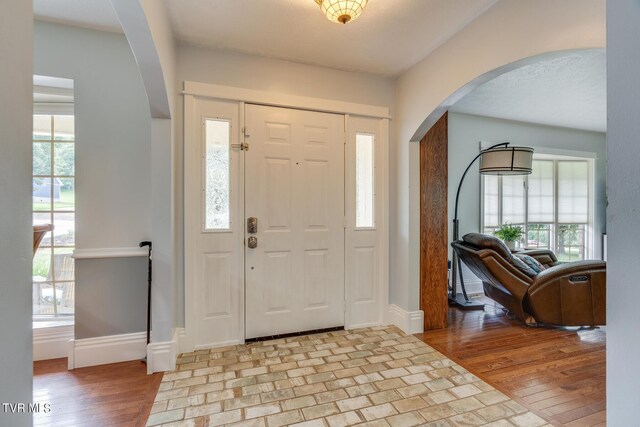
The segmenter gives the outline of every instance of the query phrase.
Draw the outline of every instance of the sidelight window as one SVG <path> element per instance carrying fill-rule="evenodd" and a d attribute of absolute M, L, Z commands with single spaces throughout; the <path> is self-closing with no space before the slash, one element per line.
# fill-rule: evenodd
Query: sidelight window
<path fill-rule="evenodd" d="M 374 226 L 375 169 L 374 164 L 374 135 L 368 134 L 356 133 L 356 140 L 356 228 L 373 228 Z"/>
<path fill-rule="evenodd" d="M 205 189 L 205 230 L 212 231 L 228 230 L 231 228 L 230 217 L 230 135 L 231 127 L 229 121 L 218 119 L 205 119 L 205 159 L 204 163 Z"/>

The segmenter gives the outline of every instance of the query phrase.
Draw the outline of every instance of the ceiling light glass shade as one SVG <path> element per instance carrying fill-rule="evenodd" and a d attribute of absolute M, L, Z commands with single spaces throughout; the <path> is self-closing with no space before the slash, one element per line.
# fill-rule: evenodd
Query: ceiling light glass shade
<path fill-rule="evenodd" d="M 368 1 L 369 0 L 315 0 L 320 6 L 322 11 L 330 21 L 345 24 L 358 18 L 358 17 L 362 12 Z"/>
<path fill-rule="evenodd" d="M 533 149 L 528 147 L 511 147 L 509 146 L 483 150 L 481 154 L 480 165 L 480 173 L 487 175 L 520 175 L 531 174 L 532 170 L 532 165 Z"/>

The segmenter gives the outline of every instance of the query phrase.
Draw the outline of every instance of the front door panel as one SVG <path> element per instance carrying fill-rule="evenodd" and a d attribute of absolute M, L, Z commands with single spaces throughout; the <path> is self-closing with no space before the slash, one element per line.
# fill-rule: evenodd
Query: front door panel
<path fill-rule="evenodd" d="M 340 115 L 253 105 L 246 105 L 245 110 L 246 141 L 250 148 L 245 153 L 245 218 L 257 218 L 256 230 L 245 229 L 247 239 L 254 237 L 255 249 L 245 243 L 246 311 L 246 339 L 332 327 L 344 326 L 344 117 Z"/>

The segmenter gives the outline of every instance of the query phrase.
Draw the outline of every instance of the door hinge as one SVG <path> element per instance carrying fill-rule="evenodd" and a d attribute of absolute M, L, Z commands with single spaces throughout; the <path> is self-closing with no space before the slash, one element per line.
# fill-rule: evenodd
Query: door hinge
<path fill-rule="evenodd" d="M 343 216 L 343 228 L 345 228 L 346 230 L 347 224 L 347 217 L 345 216 Z"/>

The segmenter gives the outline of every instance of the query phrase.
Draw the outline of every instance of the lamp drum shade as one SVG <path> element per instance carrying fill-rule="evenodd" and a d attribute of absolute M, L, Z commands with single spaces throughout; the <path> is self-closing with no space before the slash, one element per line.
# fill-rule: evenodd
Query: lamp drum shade
<path fill-rule="evenodd" d="M 532 167 L 533 149 L 528 147 L 516 147 L 509 146 L 486 149 L 481 152 L 480 165 L 479 173 L 487 175 L 523 175 L 532 173 Z"/>

